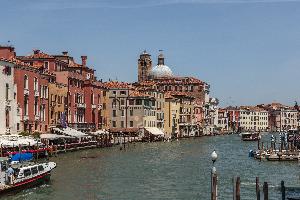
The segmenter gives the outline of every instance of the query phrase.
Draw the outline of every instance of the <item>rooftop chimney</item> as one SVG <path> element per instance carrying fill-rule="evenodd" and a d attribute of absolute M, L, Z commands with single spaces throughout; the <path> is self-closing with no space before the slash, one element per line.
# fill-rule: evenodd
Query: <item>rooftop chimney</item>
<path fill-rule="evenodd" d="M 11 59 L 11 58 L 15 58 L 16 56 L 15 50 L 14 47 L 10 46 L 1 46 L 0 44 L 0 58 Z"/>
<path fill-rule="evenodd" d="M 82 62 L 82 66 L 85 67 L 86 67 L 87 57 L 88 56 L 81 56 Z"/>
<path fill-rule="evenodd" d="M 68 51 L 64 51 L 61 53 L 65 56 L 69 55 L 68 54 Z"/>
<path fill-rule="evenodd" d="M 33 54 L 39 54 L 40 52 L 40 50 L 36 49 L 32 51 L 35 53 Z"/>

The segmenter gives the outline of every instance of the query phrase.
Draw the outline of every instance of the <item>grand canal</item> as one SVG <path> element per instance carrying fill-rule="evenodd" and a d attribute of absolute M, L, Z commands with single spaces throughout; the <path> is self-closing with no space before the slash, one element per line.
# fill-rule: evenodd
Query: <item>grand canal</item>
<path fill-rule="evenodd" d="M 51 159 L 56 162 L 58 166 L 53 173 L 51 182 L 47 185 L 23 191 L 6 199 L 76 199 L 124 199 L 128 200 L 171 199 L 187 199 L 210 200 L 210 172 L 212 164 L 209 156 L 215 148 L 219 157 L 216 163 L 217 170 L 219 174 L 219 199 L 232 199 L 232 177 L 241 176 L 241 199 L 246 200 L 255 200 L 255 177 L 259 176 L 261 182 L 266 181 L 270 184 L 269 193 L 270 199 L 279 199 L 280 194 L 278 188 L 281 180 L 285 180 L 287 186 L 296 186 L 300 185 L 299 163 L 295 162 L 271 162 L 254 160 L 248 157 L 248 151 L 257 147 L 257 142 L 241 142 L 240 137 L 236 135 L 194 138 L 166 143 L 144 143 L 130 144 L 125 151 L 120 151 L 118 147 L 88 150 L 63 154 Z M 264 137 L 265 141 L 270 135 Z"/>

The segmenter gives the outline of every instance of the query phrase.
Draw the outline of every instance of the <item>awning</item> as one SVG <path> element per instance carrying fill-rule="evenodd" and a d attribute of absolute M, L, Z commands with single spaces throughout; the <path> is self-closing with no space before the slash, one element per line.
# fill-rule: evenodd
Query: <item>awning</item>
<path fill-rule="evenodd" d="M 99 130 L 95 132 L 91 132 L 90 134 L 93 135 L 104 135 L 110 133 L 107 131 L 103 130 Z"/>
<path fill-rule="evenodd" d="M 153 135 L 158 136 L 162 136 L 163 138 L 164 134 L 160 129 L 159 129 L 155 127 L 145 127 L 145 129 Z"/>
<path fill-rule="evenodd" d="M 68 128 L 63 129 L 63 134 L 70 136 L 79 138 L 84 137 L 90 137 L 86 134 L 71 128 L 67 127 Z"/>
<path fill-rule="evenodd" d="M 49 139 L 49 140 L 53 139 L 66 138 L 73 138 L 70 136 L 61 135 L 53 134 L 41 134 L 40 137 L 42 139 Z"/>

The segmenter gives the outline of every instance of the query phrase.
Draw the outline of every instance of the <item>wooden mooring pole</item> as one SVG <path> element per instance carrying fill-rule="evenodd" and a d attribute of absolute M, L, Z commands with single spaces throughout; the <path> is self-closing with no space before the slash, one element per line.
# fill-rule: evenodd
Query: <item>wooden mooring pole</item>
<path fill-rule="evenodd" d="M 237 177 L 236 182 L 236 188 L 235 192 L 236 190 L 236 195 L 235 199 L 238 200 L 240 200 L 240 177 Z"/>
<path fill-rule="evenodd" d="M 260 200 L 260 192 L 259 181 L 259 177 L 256 177 L 256 196 L 257 200 Z"/>
<path fill-rule="evenodd" d="M 264 196 L 264 200 L 269 200 L 268 195 L 268 183 L 266 182 L 264 182 L 263 189 Z"/>
<path fill-rule="evenodd" d="M 282 196 L 282 200 L 285 200 L 285 193 L 286 195 L 285 188 L 284 181 L 281 181 L 281 190 Z"/>
<path fill-rule="evenodd" d="M 212 172 L 211 177 L 212 175 L 212 181 L 211 185 L 212 183 L 211 188 L 212 186 L 211 191 L 211 200 L 217 200 L 217 174 Z"/>

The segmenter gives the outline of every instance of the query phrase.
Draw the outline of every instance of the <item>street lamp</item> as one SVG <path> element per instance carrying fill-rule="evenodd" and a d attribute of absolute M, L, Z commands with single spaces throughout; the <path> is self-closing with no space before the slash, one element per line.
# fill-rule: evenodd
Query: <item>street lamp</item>
<path fill-rule="evenodd" d="M 215 150 L 211 153 L 211 157 L 213 164 L 213 166 L 211 172 L 211 200 L 217 200 L 217 175 L 216 166 L 215 168 L 214 164 L 216 161 L 218 157 L 218 156 Z"/>

